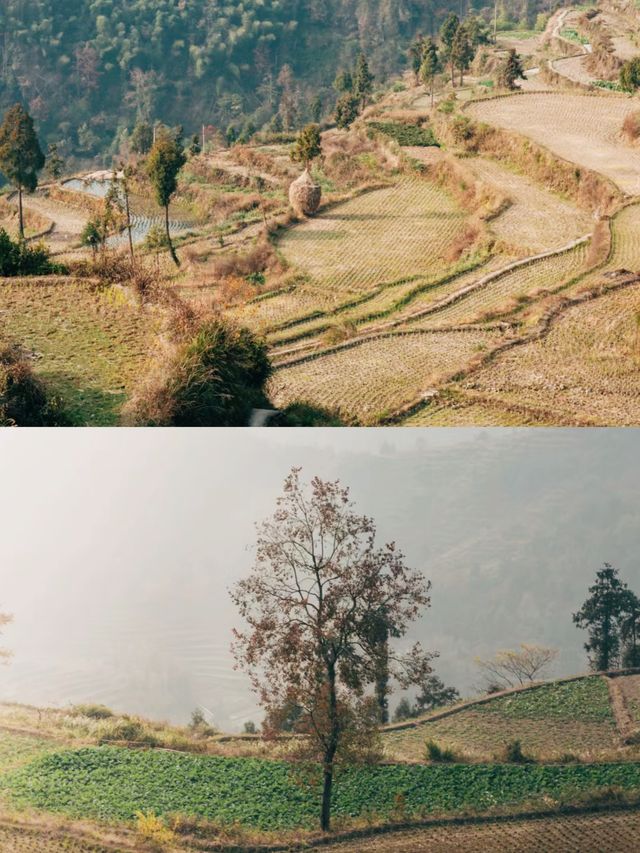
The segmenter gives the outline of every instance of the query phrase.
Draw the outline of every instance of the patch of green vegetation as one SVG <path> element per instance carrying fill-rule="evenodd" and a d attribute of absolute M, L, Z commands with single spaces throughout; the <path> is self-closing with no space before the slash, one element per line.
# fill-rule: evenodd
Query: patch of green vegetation
<path fill-rule="evenodd" d="M 522 40 L 534 38 L 538 36 L 539 32 L 535 30 L 527 30 L 524 29 L 520 30 L 504 30 L 496 32 L 496 38 L 498 39 L 502 38 Z"/>
<path fill-rule="evenodd" d="M 562 29 L 560 33 L 561 37 L 569 41 L 584 45 L 589 43 L 589 39 L 583 36 L 576 30 L 572 28 L 566 28 Z"/>
<path fill-rule="evenodd" d="M 618 82 L 605 80 L 594 80 L 593 85 L 599 88 L 605 89 L 613 91 L 625 91 L 621 85 Z"/>
<path fill-rule="evenodd" d="M 431 128 L 423 128 L 416 125 L 399 123 L 400 122 L 382 122 L 376 121 L 367 123 L 368 128 L 381 133 L 393 139 L 399 144 L 403 146 L 418 146 L 423 147 L 438 146 L 439 144 L 435 138 Z"/>
<path fill-rule="evenodd" d="M 537 719 L 562 720 L 580 722 L 613 722 L 607 686 L 603 679 L 598 677 L 591 677 L 569 682 L 548 684 L 511 695 L 497 698 L 489 703 L 477 706 L 478 711 L 500 713 L 507 717 L 519 719 Z"/>
<path fill-rule="evenodd" d="M 137 751 L 108 747 L 62 751 L 38 759 L 7 776 L 14 805 L 34 807 L 78 817 L 89 817 L 106 820 L 131 820 L 137 811 L 152 812 L 161 816 L 180 813 L 226 822 L 236 821 L 263 829 L 280 829 L 316 825 L 320 790 L 295 780 L 290 764 L 269 760 L 208 757 L 156 751 Z M 618 786 L 626 790 L 640 787 L 640 763 L 611 764 L 541 765 L 378 765 L 344 769 L 336 776 L 334 814 L 341 817 L 357 817 L 373 812 L 387 817 L 392 811 L 398 794 L 404 795 L 407 813 L 414 815 L 520 803 L 539 797 L 565 797 L 606 786 Z"/>

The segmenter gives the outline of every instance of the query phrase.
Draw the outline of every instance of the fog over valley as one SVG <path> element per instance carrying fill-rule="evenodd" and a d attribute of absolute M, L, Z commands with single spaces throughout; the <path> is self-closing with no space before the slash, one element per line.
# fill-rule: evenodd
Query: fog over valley
<path fill-rule="evenodd" d="M 469 696 L 480 679 L 472 659 L 525 641 L 559 647 L 561 652 L 551 676 L 585 671 L 584 636 L 570 621 L 601 563 L 610 561 L 634 590 L 640 593 L 640 465 L 633 431 L 591 430 L 458 430 L 428 431 L 339 430 L 157 431 L 65 432 L 42 434 L 5 431 L 0 437 L 2 544 L 0 552 L 0 610 L 15 615 L 0 642 L 14 653 L 9 665 L 0 669 L 0 700 L 59 706 L 80 702 L 102 702 L 117 710 L 186 723 L 193 708 L 201 705 L 220 728 L 234 730 L 261 716 L 244 674 L 234 670 L 229 646 L 232 628 L 240 623 L 227 591 L 251 567 L 255 523 L 270 514 L 290 466 L 302 466 L 305 480 L 316 474 L 348 484 L 357 508 L 377 520 L 380 543 L 394 538 L 408 559 L 433 582 L 431 607 L 406 638 L 440 652 L 435 672 Z"/>

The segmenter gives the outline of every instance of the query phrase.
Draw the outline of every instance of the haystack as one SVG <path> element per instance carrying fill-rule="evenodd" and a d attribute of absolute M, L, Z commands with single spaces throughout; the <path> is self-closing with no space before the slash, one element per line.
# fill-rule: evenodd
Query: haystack
<path fill-rule="evenodd" d="M 296 214 L 300 215 L 311 216 L 318 210 L 321 198 L 321 187 L 313 181 L 313 180 L 307 168 L 301 176 L 291 183 L 289 190 L 289 201 Z"/>

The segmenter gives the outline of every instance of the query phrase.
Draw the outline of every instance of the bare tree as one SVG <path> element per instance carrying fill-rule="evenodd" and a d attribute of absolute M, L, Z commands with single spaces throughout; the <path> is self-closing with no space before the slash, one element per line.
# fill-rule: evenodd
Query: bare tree
<path fill-rule="evenodd" d="M 391 543 L 377 548 L 375 522 L 355 512 L 347 490 L 338 483 L 314 478 L 307 489 L 300 483 L 300 470 L 293 468 L 286 480 L 273 516 L 258 526 L 255 564 L 249 576 L 234 587 L 232 597 L 249 628 L 235 632 L 234 652 L 238 665 L 247 670 L 268 717 L 288 703 L 301 709 L 296 729 L 305 732 L 308 755 L 321 763 L 323 779 L 320 827 L 329 831 L 334 767 L 338 761 L 353 761 L 363 757 L 375 742 L 378 709 L 369 692 L 379 672 L 379 656 L 371 647 L 371 625 L 383 611 L 389 637 L 402 638 L 413 620 L 429 605 L 429 583 L 422 574 L 406 566 L 403 554 Z M 389 672 L 403 687 L 421 682 L 430 671 L 430 656 L 417 644 L 403 654 L 388 649 Z"/>
<path fill-rule="evenodd" d="M 556 659 L 559 653 L 557 649 L 531 644 L 521 643 L 518 650 L 499 650 L 493 658 L 486 659 L 476 658 L 475 662 L 485 676 L 486 686 L 510 688 L 532 682 Z"/>

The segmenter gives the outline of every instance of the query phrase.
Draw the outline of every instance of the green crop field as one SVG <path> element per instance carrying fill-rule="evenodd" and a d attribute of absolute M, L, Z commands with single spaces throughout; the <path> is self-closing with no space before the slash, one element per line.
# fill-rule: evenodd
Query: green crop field
<path fill-rule="evenodd" d="M 106 747 L 61 751 L 39 758 L 4 778 L 15 804 L 67 814 L 71 817 L 89 817 L 110 821 L 128 821 L 139 811 L 152 811 L 160 815 L 180 813 L 270 829 L 313 826 L 317 818 L 318 792 L 294 779 L 289 765 L 279 762 L 251 759 L 214 758 L 151 750 L 145 751 Z M 392 813 L 398 793 L 403 795 L 409 815 L 520 803 L 536 798 L 565 796 L 578 791 L 613 785 L 629 790 L 640 788 L 640 763 L 541 765 L 524 766 L 492 764 L 425 766 L 368 766 L 341 771 L 336 780 L 334 815 L 352 818 L 373 812 L 382 816 Z"/>

